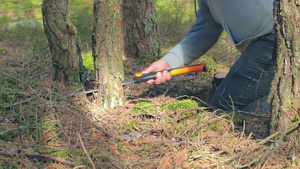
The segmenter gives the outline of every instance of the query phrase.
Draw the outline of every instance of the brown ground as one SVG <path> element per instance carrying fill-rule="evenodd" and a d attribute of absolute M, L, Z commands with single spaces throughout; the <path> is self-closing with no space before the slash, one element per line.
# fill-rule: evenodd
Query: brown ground
<path fill-rule="evenodd" d="M 126 98 L 126 104 L 110 110 L 104 110 L 90 101 L 90 96 L 72 97 L 68 96 L 83 90 L 75 87 L 67 87 L 51 80 L 50 59 L 32 57 L 32 53 L 23 49 L 16 49 L 9 42 L 3 41 L 0 45 L 7 50 L 0 53 L 0 90 L 1 94 L 9 97 L 8 101 L 1 100 L 0 129 L 0 167 L 5 168 L 126 168 L 231 168 L 300 168 L 300 146 L 293 141 L 289 142 L 276 141 L 273 137 L 267 137 L 268 119 L 239 114 L 227 113 L 209 108 L 207 104 L 213 91 L 211 81 L 213 72 L 200 74 L 196 73 L 175 77 L 171 82 L 161 85 L 132 84 L 124 87 Z M 200 105 L 196 108 L 171 111 L 167 109 L 167 105 L 185 99 L 195 100 Z M 130 78 L 133 73 L 142 70 L 144 66 L 128 65 L 133 62 L 127 62 L 126 77 Z M 142 101 L 152 103 L 152 108 L 135 106 Z M 141 113 L 136 113 L 138 109 Z"/>

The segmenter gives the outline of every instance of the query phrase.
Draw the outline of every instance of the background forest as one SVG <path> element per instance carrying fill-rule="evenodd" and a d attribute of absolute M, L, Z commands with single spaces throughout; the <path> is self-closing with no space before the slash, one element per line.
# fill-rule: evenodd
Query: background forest
<path fill-rule="evenodd" d="M 161 85 L 132 84 L 124 87 L 126 99 L 125 105 L 113 109 L 105 110 L 89 101 L 92 96 L 80 97 L 71 97 L 84 90 L 82 86 L 67 86 L 51 80 L 51 53 L 42 27 L 41 0 L 0 0 L 0 7 L 0 168 L 162 168 L 300 168 L 300 147 L 292 140 L 288 142 L 282 142 L 272 141 L 273 136 L 267 137 L 269 118 L 262 115 L 255 116 L 251 115 L 230 113 L 217 110 L 211 111 L 207 104 L 214 90 L 212 83 L 213 74 L 217 72 L 227 72 L 239 55 L 224 33 L 214 48 L 195 62 L 203 62 L 208 64 L 209 72 L 188 74 L 174 77 L 172 81 Z M 194 0 L 156 0 L 156 7 L 159 36 L 159 41 L 163 55 L 183 37 L 185 32 L 190 28 L 195 19 Z M 86 73 L 91 71 L 93 76 L 92 41 L 91 37 L 93 26 L 93 0 L 69 0 L 69 12 L 71 20 L 77 28 L 77 33 L 80 38 L 83 61 Z M 146 56 L 131 59 L 128 55 L 124 60 L 125 74 L 125 79 L 130 79 L 134 73 L 141 71 L 157 58 Z"/>

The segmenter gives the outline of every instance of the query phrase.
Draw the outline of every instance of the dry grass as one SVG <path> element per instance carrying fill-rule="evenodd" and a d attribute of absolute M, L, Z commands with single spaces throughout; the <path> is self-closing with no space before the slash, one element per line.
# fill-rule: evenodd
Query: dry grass
<path fill-rule="evenodd" d="M 16 50 L 7 43 L 7 53 L 0 55 L 1 71 L 0 76 L 1 80 L 1 94 L 10 97 L 7 101 L 1 100 L 0 129 L 0 153 L 1 159 L 0 164 L 1 168 L 162 168 L 295 168 L 299 168 L 300 154 L 300 147 L 294 142 L 280 142 L 270 139 L 266 142 L 259 142 L 265 138 L 266 124 L 267 120 L 240 115 L 236 115 L 216 110 L 209 109 L 205 103 L 210 94 L 210 75 L 192 74 L 175 78 L 173 82 L 158 86 L 147 86 L 143 84 L 133 84 L 125 88 L 127 98 L 126 105 L 109 110 L 104 110 L 91 102 L 88 96 L 76 97 L 67 97 L 69 94 L 80 91 L 73 87 L 66 87 L 59 83 L 51 81 L 49 68 L 45 65 L 38 70 L 49 76 L 39 76 L 29 71 L 35 63 L 26 58 L 31 53 L 25 53 L 19 57 L 15 54 Z M 185 99 L 194 100 L 200 105 L 194 108 L 173 110 L 168 109 L 168 105 Z M 142 69 L 141 67 L 128 66 L 132 68 L 126 73 L 129 77 L 130 71 L 135 72 Z M 142 101 L 151 103 L 151 107 L 146 105 L 142 107 L 136 105 Z M 15 63 L 29 62 L 28 68 L 20 66 Z M 5 82 L 13 82 L 11 85 Z"/>

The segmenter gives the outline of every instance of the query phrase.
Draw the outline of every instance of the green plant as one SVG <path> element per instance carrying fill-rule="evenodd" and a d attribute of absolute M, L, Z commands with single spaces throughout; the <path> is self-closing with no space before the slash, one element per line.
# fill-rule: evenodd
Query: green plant
<path fill-rule="evenodd" d="M 9 51 L 7 49 L 1 48 L 0 49 L 0 53 L 7 53 Z"/>
<path fill-rule="evenodd" d="M 12 164 L 8 162 L 1 162 L 0 160 L 0 168 L 7 169 L 17 169 L 17 167 Z"/>
<path fill-rule="evenodd" d="M 92 41 L 91 37 L 93 28 L 93 1 L 91 0 L 72 0 L 70 1 L 69 2 L 68 7 L 70 15 L 70 19 L 77 29 L 77 33 L 81 41 L 81 48 L 83 52 L 90 52 L 92 47 Z"/>
<path fill-rule="evenodd" d="M 11 22 L 14 22 L 22 20 L 27 20 L 29 19 L 34 20 L 40 22 L 42 22 L 41 13 L 39 9 L 40 9 L 40 6 L 41 0 L 29 0 L 31 1 L 25 0 L 12 1 L 10 0 L 1 0 L 0 5 L 0 15 L 9 16 L 8 14 L 9 12 L 11 16 L 14 16 L 14 20 Z"/>
<path fill-rule="evenodd" d="M 83 62 L 84 67 L 87 69 L 94 70 L 94 59 L 92 55 L 92 52 L 89 52 L 87 53 L 82 56 Z"/>
<path fill-rule="evenodd" d="M 194 1 L 192 0 L 158 0 L 154 3 L 156 3 L 157 16 L 158 20 L 158 27 L 160 34 L 160 41 L 162 41 L 163 40 L 162 47 L 166 47 L 170 45 L 170 43 L 176 43 L 182 38 L 185 33 L 191 26 L 195 20 L 195 18 L 194 5 L 193 7 Z M 166 41 L 164 39 L 167 39 L 172 41 Z"/>

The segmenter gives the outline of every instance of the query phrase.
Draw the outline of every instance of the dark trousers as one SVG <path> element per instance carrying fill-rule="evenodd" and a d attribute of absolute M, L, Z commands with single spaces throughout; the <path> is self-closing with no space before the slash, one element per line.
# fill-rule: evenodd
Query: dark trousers
<path fill-rule="evenodd" d="M 251 43 L 241 55 L 239 59 L 234 64 L 225 78 L 221 83 L 217 89 L 211 101 L 211 105 L 224 110 L 232 111 L 233 109 L 238 110 L 250 112 L 254 112 L 258 111 L 262 109 L 269 111 L 270 107 L 270 104 L 266 102 L 271 87 L 271 83 L 274 77 L 274 70 L 272 57 L 273 49 L 273 44 L 274 34 L 273 33 L 261 37 Z"/>

